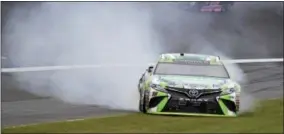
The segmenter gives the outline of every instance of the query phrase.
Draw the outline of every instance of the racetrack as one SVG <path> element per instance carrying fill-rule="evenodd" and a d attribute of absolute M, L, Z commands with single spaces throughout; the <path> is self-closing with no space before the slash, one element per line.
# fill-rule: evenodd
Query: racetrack
<path fill-rule="evenodd" d="M 23 91 L 11 74 L 1 74 L 2 80 L 1 88 L 2 116 L 2 126 L 11 126 L 15 125 L 35 123 L 68 119 L 74 119 L 95 116 L 107 116 L 112 114 L 127 113 L 124 111 L 114 110 L 110 110 L 96 106 L 87 106 L 67 104 L 52 98 L 40 97 Z M 245 28 L 239 31 L 231 30 L 230 33 L 235 34 L 236 39 L 230 39 L 230 42 L 225 43 L 240 44 L 236 48 L 232 57 L 235 58 L 268 58 L 271 57 L 276 58 L 283 57 L 283 17 L 281 19 L 269 11 L 264 10 L 262 15 L 269 15 L 262 18 L 268 17 L 270 21 L 255 21 L 255 19 L 248 19 L 247 23 L 254 23 L 252 24 L 247 24 Z M 241 67 L 245 72 L 250 82 L 244 86 L 245 89 L 258 99 L 266 99 L 279 97 L 283 97 L 283 63 L 252 63 L 250 64 L 242 64 Z M 259 44 L 248 45 L 247 48 L 245 44 L 251 43 L 249 41 L 240 43 L 235 41 L 246 38 L 247 39 L 259 39 L 259 37 L 253 37 L 245 31 L 250 26 L 260 30 L 258 32 L 266 38 L 261 41 L 270 42 L 261 44 L 262 45 L 266 45 L 267 50 L 264 52 L 262 47 L 258 47 Z M 220 37 L 214 36 L 214 30 L 226 31 L 230 28 L 232 28 L 231 23 L 227 17 L 218 16 L 219 18 L 215 22 L 223 22 L 213 24 L 217 29 L 206 32 L 205 37 L 214 41 Z M 171 51 L 179 51 L 185 45 L 173 47 Z M 256 12 L 250 16 L 260 19 L 261 17 L 256 17 Z M 171 40 L 179 40 L 172 37 Z M 266 55 L 268 50 L 269 57 Z M 221 27 L 215 26 L 217 25 L 221 25 Z M 184 39 L 185 43 L 188 40 Z M 41 87 L 48 89 L 48 87 Z"/>
<path fill-rule="evenodd" d="M 127 113 L 124 111 L 114 110 L 110 110 L 102 108 L 95 106 L 84 106 L 67 104 L 57 100 L 50 98 L 43 98 L 18 90 L 18 87 L 11 85 L 16 83 L 8 75 L 2 74 L 2 125 L 7 126 L 25 124 L 36 123 L 50 121 L 54 121 L 68 119 L 74 119 L 86 117 L 103 116 Z M 266 63 L 259 64 L 250 64 L 242 65 L 242 67 L 248 76 L 248 78 L 250 81 L 244 88 L 248 90 L 255 97 L 258 99 L 265 99 L 283 97 L 283 65 L 278 64 L 274 64 L 270 65 Z"/>

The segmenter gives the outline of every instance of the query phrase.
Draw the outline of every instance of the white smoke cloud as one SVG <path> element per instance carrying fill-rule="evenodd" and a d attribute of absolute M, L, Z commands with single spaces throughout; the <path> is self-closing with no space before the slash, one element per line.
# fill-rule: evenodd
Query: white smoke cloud
<path fill-rule="evenodd" d="M 58 98 L 67 102 L 82 104 L 90 104 L 101 105 L 109 107 L 130 110 L 136 110 L 138 102 L 137 82 L 139 77 L 146 68 L 147 64 L 157 57 L 158 52 L 156 48 L 158 41 L 152 27 L 151 16 L 147 10 L 135 3 L 114 3 L 78 2 L 74 3 L 46 2 L 37 7 L 32 8 L 28 13 L 23 13 L 21 9 L 13 11 L 6 27 L 5 44 L 9 44 L 9 49 L 10 57 L 14 64 L 18 66 L 51 65 L 67 65 L 90 64 L 134 64 L 146 65 L 141 67 L 119 68 L 113 67 L 94 69 L 79 70 L 36 73 L 28 73 L 18 74 L 15 76 L 26 90 L 42 96 L 50 96 Z"/>
<path fill-rule="evenodd" d="M 113 108 L 132 110 L 137 110 L 138 97 L 137 86 L 137 81 L 149 62 L 153 62 L 161 52 L 185 52 L 200 53 L 218 55 L 223 59 L 231 59 L 236 53 L 243 52 L 242 56 L 251 53 L 250 49 L 257 47 L 261 47 L 262 55 L 268 56 L 270 53 L 266 51 L 267 47 L 259 39 L 267 39 L 259 36 L 259 32 L 255 29 L 250 29 L 250 31 L 245 31 L 249 26 L 244 27 L 245 10 L 239 10 L 251 7 L 239 6 L 234 7 L 232 14 L 219 20 L 216 16 L 208 14 L 201 15 L 182 10 L 176 5 L 172 3 L 132 3 L 122 2 L 118 3 L 112 2 L 78 2 L 74 3 L 70 2 L 45 2 L 40 5 L 29 9 L 28 11 L 20 8 L 15 9 L 10 15 L 7 24 L 4 28 L 3 43 L 8 45 L 9 57 L 15 66 L 56 65 L 99 64 L 134 64 L 145 65 L 140 67 L 118 68 L 111 67 L 107 68 L 33 73 L 22 73 L 15 76 L 26 90 L 42 96 L 52 96 L 68 102 L 83 104 L 92 104 L 105 106 Z M 239 65 L 226 64 L 229 72 L 233 79 L 243 84 L 248 80 Z M 245 92 L 241 97 L 245 97 L 245 99 L 241 99 L 241 110 L 245 111 L 254 104 L 254 98 Z M 238 28 L 245 36 L 240 36 L 233 31 Z M 228 21 L 233 22 L 228 26 L 218 22 Z M 245 47 L 249 49 L 242 50 Z M 255 38 L 251 39 L 254 34 Z"/>

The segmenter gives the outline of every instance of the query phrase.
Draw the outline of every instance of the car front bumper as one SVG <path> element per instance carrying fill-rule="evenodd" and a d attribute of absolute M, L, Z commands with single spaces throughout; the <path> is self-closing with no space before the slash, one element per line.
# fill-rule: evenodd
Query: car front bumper
<path fill-rule="evenodd" d="M 237 95 L 234 93 L 225 95 L 217 94 L 211 94 L 204 96 L 201 97 L 197 99 L 190 99 L 186 96 L 181 94 L 170 92 L 162 92 L 152 89 L 151 93 L 150 91 L 150 96 L 146 104 L 147 109 L 147 113 L 158 114 L 180 115 L 204 116 L 229 116 L 233 117 L 237 116 L 237 114 L 238 104 L 236 103 L 237 99 Z"/>

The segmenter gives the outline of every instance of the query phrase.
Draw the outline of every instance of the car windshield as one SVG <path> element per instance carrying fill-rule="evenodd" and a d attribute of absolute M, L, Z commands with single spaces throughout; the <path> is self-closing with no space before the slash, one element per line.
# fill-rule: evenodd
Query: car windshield
<path fill-rule="evenodd" d="M 154 72 L 154 74 L 161 75 L 181 75 L 200 76 L 216 77 L 225 78 L 229 78 L 229 76 L 224 66 L 222 65 L 203 65 L 197 64 L 199 65 L 191 64 L 185 64 L 167 63 L 158 63 L 156 68 Z"/>

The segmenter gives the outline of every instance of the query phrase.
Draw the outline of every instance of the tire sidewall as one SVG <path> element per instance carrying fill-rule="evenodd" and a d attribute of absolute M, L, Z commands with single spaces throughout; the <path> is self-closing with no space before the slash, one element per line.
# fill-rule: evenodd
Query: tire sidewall
<path fill-rule="evenodd" d="M 142 92 L 141 91 L 140 95 L 139 99 L 140 97 L 139 102 L 139 111 L 145 113 L 146 113 L 145 100 L 145 94 L 146 93 Z M 143 94 L 143 95 L 142 96 L 142 94 Z"/>

